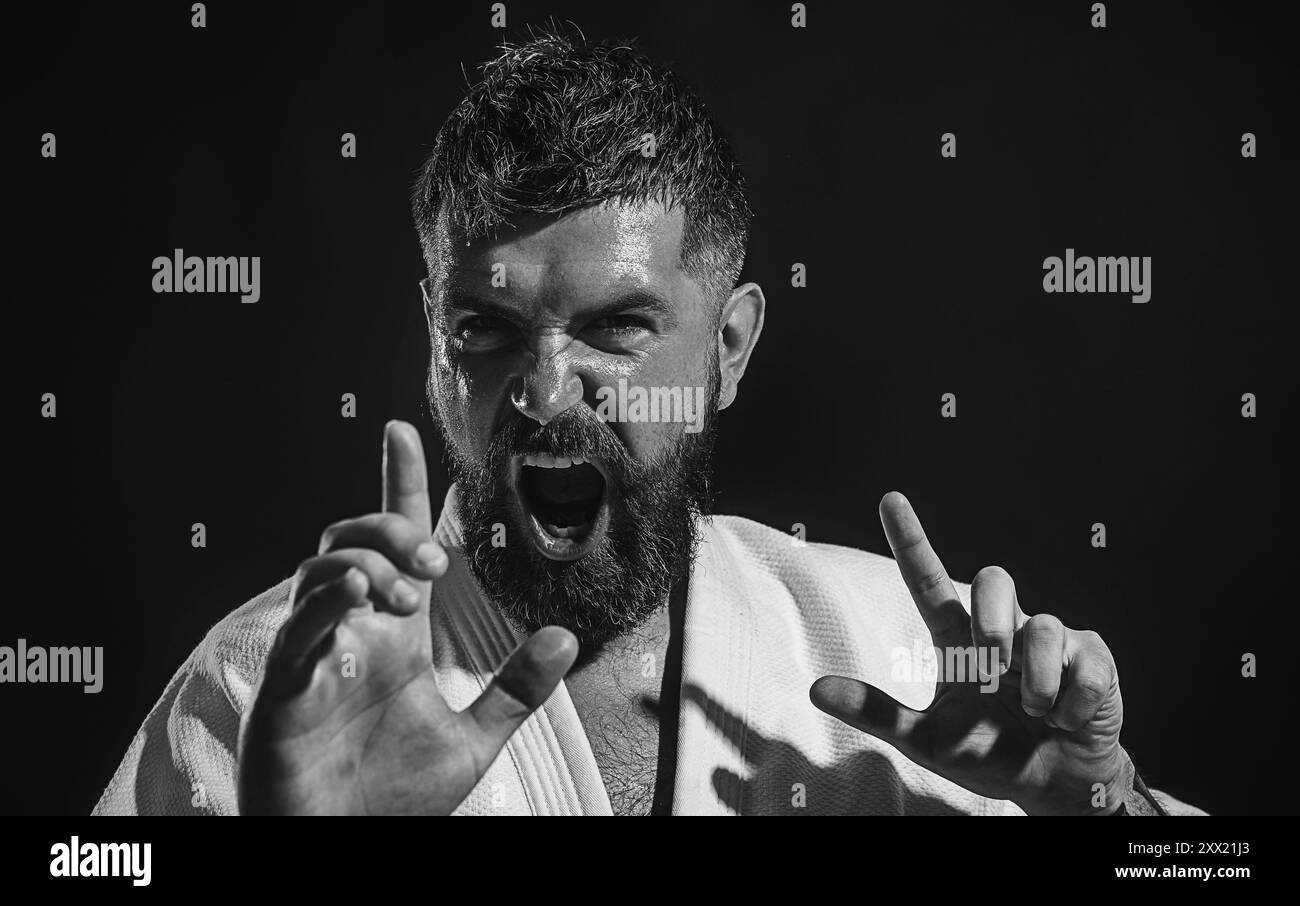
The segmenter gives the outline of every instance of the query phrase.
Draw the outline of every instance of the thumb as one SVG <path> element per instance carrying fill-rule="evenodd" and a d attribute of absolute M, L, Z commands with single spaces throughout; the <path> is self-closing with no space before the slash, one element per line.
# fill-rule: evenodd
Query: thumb
<path fill-rule="evenodd" d="M 579 645 L 573 634 L 561 627 L 549 626 L 538 631 L 517 648 L 501 668 L 486 689 L 464 712 L 482 733 L 479 742 L 488 757 L 484 763 L 488 764 L 525 720 L 547 700 L 576 660 Z"/>
<path fill-rule="evenodd" d="M 818 709 L 895 747 L 911 760 L 927 767 L 933 763 L 932 737 L 925 725 L 925 715 L 902 704 L 883 691 L 860 681 L 840 676 L 822 676 L 810 688 L 810 699 Z"/>

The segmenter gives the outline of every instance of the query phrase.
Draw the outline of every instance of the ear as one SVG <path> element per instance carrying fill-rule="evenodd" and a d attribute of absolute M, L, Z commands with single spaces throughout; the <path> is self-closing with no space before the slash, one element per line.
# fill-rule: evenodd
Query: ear
<path fill-rule="evenodd" d="M 765 300 L 761 287 L 751 282 L 736 287 L 722 309 L 718 329 L 719 368 L 720 374 L 719 409 L 725 409 L 736 398 L 739 383 L 747 367 L 751 355 L 762 332 L 765 310 Z"/>

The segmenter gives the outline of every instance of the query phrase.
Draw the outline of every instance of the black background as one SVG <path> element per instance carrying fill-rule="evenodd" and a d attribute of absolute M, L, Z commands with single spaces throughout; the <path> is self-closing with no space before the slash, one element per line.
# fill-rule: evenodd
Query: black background
<path fill-rule="evenodd" d="M 907 492 L 955 578 L 998 563 L 1015 576 L 1023 608 L 1101 632 L 1119 661 L 1127 715 L 1123 737 L 1154 784 L 1215 813 L 1297 812 L 1288 647 L 1295 637 L 1288 473 L 1292 339 L 1296 74 L 1288 64 L 1295 35 L 1274 4 L 1108 4 L 1108 28 L 1090 28 L 1090 3 L 810 3 L 808 28 L 791 29 L 789 3 L 511 3 L 509 37 L 551 16 L 574 21 L 591 37 L 632 36 L 695 86 L 732 140 L 750 181 L 757 218 L 744 275 L 767 290 L 767 327 L 736 404 L 723 415 L 718 461 L 719 509 L 827 541 L 888 552 L 874 507 L 888 488 Z M 95 696 L 70 686 L 0 687 L 0 813 L 89 812 L 164 684 L 213 622 L 292 571 L 330 521 L 378 509 L 381 425 L 394 416 L 415 422 L 436 452 L 421 389 L 428 348 L 416 281 L 425 276 L 408 210 L 408 187 L 439 125 L 504 34 L 490 27 L 489 2 L 395 7 L 208 3 L 208 28 L 191 29 L 189 5 L 42 5 L 36 19 L 9 29 L 21 71 L 9 88 L 13 165 L 7 343 L 10 383 L 10 597 L 0 610 L 0 644 L 105 646 L 105 689 Z M 1153 256 L 1152 301 L 1136 306 L 1124 295 L 1044 295 L 1041 261 L 1070 247 L 1085 255 Z M 262 256 L 262 299 L 151 292 L 151 260 L 180 246 L 187 254 Z M 939 135 L 956 132 L 959 158 L 940 158 Z M 1242 132 L 1258 134 L 1259 159 L 1240 157 Z M 942 393 L 958 395 L 958 419 L 939 418 Z M 58 158 L 40 158 L 39 136 L 57 133 Z M 1259 418 L 1240 417 L 1242 392 L 1258 395 Z M 358 395 L 359 418 L 340 418 L 342 393 Z M 357 134 L 358 158 L 339 156 L 341 133 Z M 190 547 L 191 523 L 207 524 L 208 548 Z M 44 392 L 57 393 L 58 418 L 39 417 Z M 807 288 L 790 287 L 791 263 L 807 264 Z M 1092 523 L 1107 524 L 1108 548 L 1090 546 Z M 1259 657 L 1259 678 L 1241 677 L 1243 653 Z M 431 463 L 439 500 L 447 478 Z"/>

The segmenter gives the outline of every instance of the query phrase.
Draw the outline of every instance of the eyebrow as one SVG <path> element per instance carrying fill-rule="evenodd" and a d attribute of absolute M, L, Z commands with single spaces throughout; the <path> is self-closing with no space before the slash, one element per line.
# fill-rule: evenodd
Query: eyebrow
<path fill-rule="evenodd" d="M 612 299 L 584 312 L 584 316 L 592 320 L 637 311 L 652 313 L 662 320 L 666 329 L 675 329 L 679 323 L 679 318 L 673 305 L 665 298 L 656 292 L 642 288 L 636 288 L 621 293 Z M 453 292 L 446 296 L 443 305 L 445 309 L 499 317 L 512 322 L 519 321 L 519 310 L 473 294 Z"/>

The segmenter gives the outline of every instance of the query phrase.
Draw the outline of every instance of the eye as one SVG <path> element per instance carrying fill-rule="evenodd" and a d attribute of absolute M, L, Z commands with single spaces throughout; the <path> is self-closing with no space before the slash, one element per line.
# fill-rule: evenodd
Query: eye
<path fill-rule="evenodd" d="M 500 346 L 510 342 L 516 332 L 514 325 L 502 318 L 489 315 L 473 315 L 459 322 L 452 332 L 455 339 L 471 350 L 480 351 Z"/>
<path fill-rule="evenodd" d="M 596 319 L 588 324 L 588 329 L 615 336 L 626 336 L 642 330 L 648 329 L 648 324 L 640 318 L 629 315 L 615 315 Z"/>

